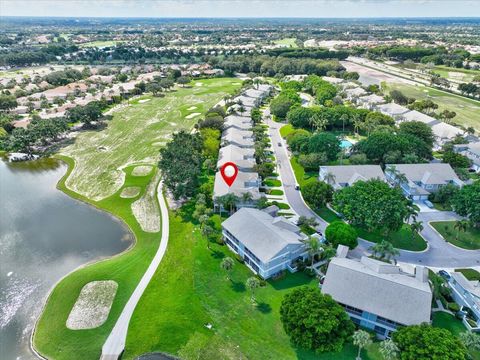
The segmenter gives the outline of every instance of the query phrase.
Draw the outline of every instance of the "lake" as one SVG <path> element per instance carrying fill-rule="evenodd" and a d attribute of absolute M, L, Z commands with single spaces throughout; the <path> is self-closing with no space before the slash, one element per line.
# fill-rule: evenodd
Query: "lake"
<path fill-rule="evenodd" d="M 39 161 L 19 163 L 7 163 L 0 160 L 0 338 L 1 359 L 8 360 L 37 358 L 30 350 L 30 336 L 36 320 L 41 311 L 42 306 L 50 290 L 62 277 L 81 265 L 96 259 L 116 254 L 128 248 L 132 242 L 132 235 L 122 224 L 109 215 L 81 202 L 74 200 L 55 188 L 56 184 L 66 171 L 66 165 L 53 159 L 44 159 Z"/>

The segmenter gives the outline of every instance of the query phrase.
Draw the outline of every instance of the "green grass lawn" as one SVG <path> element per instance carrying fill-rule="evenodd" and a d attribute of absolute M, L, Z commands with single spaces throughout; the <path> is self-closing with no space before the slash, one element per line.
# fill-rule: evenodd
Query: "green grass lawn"
<path fill-rule="evenodd" d="M 473 281 L 480 281 L 480 273 L 477 271 L 473 269 L 467 268 L 463 268 L 465 269 L 455 269 L 456 272 L 461 272 L 468 280 Z"/>
<path fill-rule="evenodd" d="M 440 65 L 436 66 L 433 72 L 438 74 L 442 77 L 453 80 L 456 80 L 464 82 L 471 82 L 474 76 L 480 74 L 480 71 L 476 70 L 468 69 L 456 68 Z"/>
<path fill-rule="evenodd" d="M 290 157 L 290 162 L 298 184 L 300 185 L 300 188 L 311 182 L 312 182 L 316 181 L 318 177 L 318 173 L 313 171 L 311 172 L 305 172 L 304 168 L 299 164 L 296 157 L 294 156 Z"/>
<path fill-rule="evenodd" d="M 296 38 L 282 38 L 284 39 L 275 40 L 274 43 L 278 45 L 283 45 L 289 47 L 296 48 L 298 47 L 296 43 Z"/>
<path fill-rule="evenodd" d="M 480 229 L 476 229 L 472 227 L 469 227 L 466 232 L 458 232 L 458 240 L 457 237 L 457 231 L 454 227 L 455 222 L 451 221 L 443 221 L 441 222 L 431 222 L 430 224 L 443 236 L 445 240 L 451 243 L 456 246 L 466 249 L 472 250 L 476 249 L 480 249 Z"/>
<path fill-rule="evenodd" d="M 436 112 L 440 112 L 446 109 L 457 112 L 457 116 L 453 120 L 453 122 L 466 127 L 471 127 L 475 128 L 477 132 L 480 132 L 480 123 L 478 120 L 478 115 L 480 112 L 480 102 L 474 100 L 440 91 L 429 87 L 395 83 L 388 83 L 387 88 L 387 93 L 394 89 L 399 90 L 407 96 L 416 98 L 417 99 L 429 99 L 438 104 L 439 106 Z"/>
<path fill-rule="evenodd" d="M 416 233 L 412 240 L 412 235 L 409 224 L 404 224 L 400 230 L 392 234 L 387 238 L 379 232 L 369 232 L 361 228 L 356 227 L 359 237 L 372 242 L 378 243 L 383 240 L 387 240 L 391 242 L 395 248 L 406 250 L 415 251 L 421 251 L 426 249 L 427 245 L 425 241 L 422 237 L 417 234 Z"/>
<path fill-rule="evenodd" d="M 235 79 L 225 78 L 198 81 L 204 85 L 178 89 L 163 98 L 141 97 L 150 101 L 141 103 L 137 100 L 127 108 L 114 113 L 106 129 L 99 131 L 87 131 L 79 133 L 74 143 L 63 149 L 59 157 L 69 165 L 69 169 L 58 185 L 59 189 L 74 198 L 84 201 L 110 213 L 123 221 L 132 232 L 136 240 L 135 245 L 121 255 L 86 266 L 68 275 L 57 284 L 51 293 L 36 327 L 33 342 L 37 351 L 46 357 L 59 360 L 98 359 L 100 355 L 102 346 L 125 304 L 141 278 L 158 248 L 160 237 L 160 232 L 152 233 L 143 231 L 130 209 L 133 202 L 145 195 L 148 185 L 156 179 L 156 170 L 145 176 L 131 176 L 135 164 L 148 164 L 155 165 L 159 147 L 167 140 L 166 136 L 175 130 L 184 129 L 190 130 L 198 118 L 186 119 L 187 115 L 194 112 L 203 113 L 229 93 L 241 86 Z M 97 329 L 74 331 L 67 329 L 65 323 L 82 287 L 87 283 L 95 280 L 115 280 L 119 286 L 107 321 Z M 141 193 L 135 198 L 121 198 L 120 193 L 124 187 L 138 187 Z M 148 198 L 156 204 L 156 190 Z M 182 316 L 177 314 L 179 322 Z M 195 109 L 187 110 L 194 105 Z"/>
<path fill-rule="evenodd" d="M 273 189 L 269 191 L 269 195 L 275 195 L 280 196 L 284 194 L 282 190 L 277 189 Z"/>
<path fill-rule="evenodd" d="M 281 181 L 277 179 L 268 179 L 264 181 L 265 185 L 271 187 L 280 187 L 281 185 Z"/>
<path fill-rule="evenodd" d="M 185 360 L 202 358 L 209 359 L 302 359 L 307 360 L 354 359 L 357 349 L 351 344 L 347 344 L 341 353 L 318 354 L 293 347 L 284 331 L 280 320 L 279 309 L 283 296 L 294 288 L 302 285 L 317 286 L 317 281 L 302 273 L 290 274 L 281 280 L 270 281 L 256 292 L 257 306 L 253 306 L 250 301 L 250 295 L 244 285 L 247 278 L 253 275 L 245 265 L 235 262 L 230 281 L 220 267 L 221 260 L 226 256 L 234 257 L 227 247 L 212 243 L 209 250 L 205 239 L 201 235 L 198 227 L 189 221 L 189 215 L 182 212 L 170 214 L 170 237 L 167 252 L 154 277 L 136 309 L 130 324 L 125 353 L 122 359 L 132 359 L 140 354 L 150 351 L 163 351 L 178 355 Z M 364 359 L 381 360 L 375 343 L 362 353 Z M 212 323 L 213 329 L 208 331 L 204 326 L 205 323 Z M 218 229 L 220 221 L 219 216 L 215 216 Z"/>

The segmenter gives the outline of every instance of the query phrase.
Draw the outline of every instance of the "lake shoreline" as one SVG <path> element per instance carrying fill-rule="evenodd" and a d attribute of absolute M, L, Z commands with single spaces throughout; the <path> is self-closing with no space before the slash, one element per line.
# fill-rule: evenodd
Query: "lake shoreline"
<path fill-rule="evenodd" d="M 53 291 L 61 281 L 73 273 L 83 268 L 100 262 L 114 258 L 128 252 L 135 247 L 137 240 L 135 235 L 131 228 L 123 221 L 109 211 L 102 208 L 88 200 L 80 194 L 78 196 L 72 196 L 75 192 L 67 187 L 65 183 L 73 170 L 75 164 L 74 159 L 59 155 L 54 155 L 49 158 L 54 159 L 62 163 L 67 166 L 65 173 L 58 181 L 55 188 L 66 195 L 70 198 L 81 203 L 86 204 L 98 211 L 109 215 L 110 218 L 120 225 L 130 237 L 129 241 L 130 243 L 128 247 L 119 253 L 109 256 L 105 256 L 91 260 L 77 267 L 64 275 L 53 284 L 48 291 L 42 302 L 39 314 L 36 318 L 33 328 L 30 335 L 29 345 L 30 349 L 35 356 L 40 359 L 47 360 L 36 348 L 34 342 L 34 338 L 37 328 L 38 323 L 43 313 Z M 65 159 L 69 159 L 74 163 L 71 163 Z M 126 241 L 121 239 L 120 239 L 120 241 Z"/>

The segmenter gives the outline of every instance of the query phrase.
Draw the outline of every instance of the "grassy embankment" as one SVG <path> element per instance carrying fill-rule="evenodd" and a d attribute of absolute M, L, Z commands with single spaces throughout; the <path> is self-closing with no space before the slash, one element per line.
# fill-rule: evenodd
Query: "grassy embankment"
<path fill-rule="evenodd" d="M 413 239 L 409 225 L 405 224 L 400 230 L 390 235 L 389 240 L 396 248 L 413 251 L 421 251 L 426 249 L 426 243 L 422 237 L 417 234 L 414 234 Z M 296 157 L 292 156 L 290 160 L 297 181 L 301 188 L 307 184 L 315 181 L 318 177 L 318 173 L 314 171 L 308 172 L 298 163 Z M 369 241 L 377 243 L 385 239 L 385 236 L 377 232 L 368 232 L 365 230 L 357 227 L 357 230 L 360 237 Z M 326 207 L 316 210 L 317 214 L 327 222 L 331 222 L 341 220 L 333 211 Z M 280 131 L 283 138 L 294 130 L 290 125 L 286 125 Z"/>
<path fill-rule="evenodd" d="M 392 90 L 399 90 L 407 96 L 420 100 L 425 99 L 429 99 L 436 103 L 440 107 L 435 111 L 440 112 L 446 109 L 456 112 L 457 116 L 453 120 L 454 123 L 466 127 L 473 127 L 478 132 L 480 132 L 480 124 L 478 120 L 478 115 L 480 112 L 480 102 L 478 101 L 440 91 L 429 87 L 412 85 L 400 83 L 388 83 L 386 86 L 386 93 Z"/>
<path fill-rule="evenodd" d="M 465 249 L 472 250 L 480 249 L 480 230 L 473 227 L 469 226 L 465 232 L 459 231 L 454 228 L 455 222 L 451 221 L 442 221 L 440 222 L 432 222 L 430 223 L 443 237 L 446 241 L 454 245 Z"/>
<path fill-rule="evenodd" d="M 73 144 L 63 149 L 60 156 L 69 166 L 68 172 L 57 186 L 71 196 L 111 213 L 123 221 L 135 235 L 136 243 L 129 251 L 115 257 L 87 266 L 68 275 L 56 285 L 49 298 L 37 326 L 34 338 L 35 348 L 45 357 L 57 359 L 98 359 L 104 342 L 130 295 L 156 252 L 160 238 L 160 232 L 144 232 L 137 219 L 132 213 L 131 204 L 145 195 L 150 203 L 157 207 L 156 193 L 144 195 L 156 172 L 152 170 L 147 176 L 132 176 L 134 165 L 141 164 L 155 165 L 159 147 L 166 141 L 165 135 L 181 129 L 190 129 L 196 121 L 196 117 L 187 119 L 187 115 L 195 112 L 202 113 L 241 85 L 234 79 L 214 79 L 197 81 L 203 85 L 190 88 L 181 88 L 163 98 L 147 96 L 132 102 L 130 107 L 114 113 L 106 129 L 99 131 L 88 131 L 80 133 Z M 106 323 L 96 329 L 76 331 L 68 330 L 64 324 L 81 289 L 87 283 L 95 280 L 114 280 L 120 285 Z M 121 190 L 127 187 L 138 187 L 141 192 L 134 198 L 126 199 L 120 197 Z M 151 100 L 147 102 L 139 102 L 147 99 Z"/>

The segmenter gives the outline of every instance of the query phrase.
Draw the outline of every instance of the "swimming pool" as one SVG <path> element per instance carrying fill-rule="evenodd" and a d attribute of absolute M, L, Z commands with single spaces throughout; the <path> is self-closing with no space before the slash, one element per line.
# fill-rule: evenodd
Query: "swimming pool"
<path fill-rule="evenodd" d="M 340 143 L 341 148 L 348 148 L 352 147 L 353 144 L 350 141 L 346 140 L 341 140 L 341 145 Z"/>

